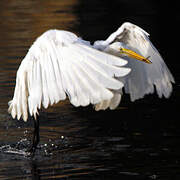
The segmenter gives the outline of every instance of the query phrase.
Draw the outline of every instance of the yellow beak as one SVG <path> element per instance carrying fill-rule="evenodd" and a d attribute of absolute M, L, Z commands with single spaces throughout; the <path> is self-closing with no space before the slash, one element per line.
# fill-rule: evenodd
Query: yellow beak
<path fill-rule="evenodd" d="M 146 63 L 151 64 L 152 62 L 148 59 L 149 57 L 146 58 L 129 49 L 121 48 L 120 49 L 120 53 L 122 53 L 127 55 L 132 58 L 142 61 Z"/>

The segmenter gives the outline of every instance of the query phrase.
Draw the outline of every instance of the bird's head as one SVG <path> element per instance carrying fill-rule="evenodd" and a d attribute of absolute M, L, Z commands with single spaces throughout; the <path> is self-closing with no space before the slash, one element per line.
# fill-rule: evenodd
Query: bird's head
<path fill-rule="evenodd" d="M 121 42 L 116 42 L 112 43 L 109 47 L 107 47 L 105 51 L 110 52 L 110 50 L 112 54 L 119 55 L 121 57 L 126 57 L 124 56 L 128 57 L 138 60 L 142 61 L 146 63 L 151 64 L 152 62 L 148 59 L 149 57 L 146 58 L 138 53 L 130 49 L 128 46 Z"/>

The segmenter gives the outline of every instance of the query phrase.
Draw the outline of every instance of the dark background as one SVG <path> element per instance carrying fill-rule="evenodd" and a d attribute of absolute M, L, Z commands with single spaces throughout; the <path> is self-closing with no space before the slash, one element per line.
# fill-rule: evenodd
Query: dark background
<path fill-rule="evenodd" d="M 111 2 L 101 0 L 97 1 L 93 0 L 91 1 L 81 1 L 81 5 L 77 8 L 77 12 L 79 17 L 80 23 L 78 27 L 78 31 L 80 35 L 87 39 L 93 40 L 100 39 L 105 39 L 113 32 L 124 22 L 131 22 L 138 25 L 147 31 L 151 36 L 152 41 L 156 46 L 166 61 L 169 66 L 172 66 L 172 71 L 176 69 L 179 62 L 177 55 L 178 47 L 177 43 L 179 39 L 179 16 L 178 5 L 176 1 L 157 1 L 149 0 L 145 1 L 141 0 L 131 1 L 122 0 L 120 1 L 116 0 Z M 95 32 L 91 34 L 93 35 L 85 33 L 88 31 Z"/>
<path fill-rule="evenodd" d="M 179 12 L 178 4 L 174 1 L 165 1 L 135 0 L 137 1 L 117 0 L 110 1 L 104 0 L 68 0 L 51 0 L 29 1 L 19 0 L 15 1 L 9 0 L 0 0 L 0 53 L 0 179 L 94 179 L 119 179 L 126 180 L 156 179 L 171 180 L 180 178 L 180 172 L 179 168 L 180 164 L 180 149 L 179 140 L 180 136 L 179 107 L 180 94 L 179 53 Z M 125 21 L 131 22 L 141 27 L 148 32 L 153 43 L 162 55 L 165 61 L 175 78 L 174 91 L 169 99 L 158 99 L 156 94 L 147 96 L 143 99 L 131 103 L 128 96 L 124 95 L 120 107 L 114 111 L 107 111 L 95 112 L 91 106 L 83 108 L 76 108 L 70 105 L 68 101 L 63 102 L 58 106 L 40 111 L 40 134 L 41 140 L 36 155 L 32 160 L 18 154 L 18 153 L 29 145 L 32 134 L 32 121 L 25 123 L 21 121 L 13 120 L 7 112 L 7 102 L 12 98 L 15 82 L 15 76 L 19 65 L 33 41 L 45 31 L 49 29 L 63 29 L 71 31 L 77 34 L 83 38 L 92 42 L 98 39 L 105 39 L 121 25 Z"/>

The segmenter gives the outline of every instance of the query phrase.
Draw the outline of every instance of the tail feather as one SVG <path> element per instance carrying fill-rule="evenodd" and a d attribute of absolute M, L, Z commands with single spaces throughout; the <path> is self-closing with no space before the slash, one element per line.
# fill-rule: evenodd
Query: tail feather
<path fill-rule="evenodd" d="M 112 110 L 116 109 L 120 103 L 122 95 L 122 92 L 115 92 L 113 98 L 112 97 L 111 102 L 109 108 Z"/>
<path fill-rule="evenodd" d="M 110 108 L 112 110 L 116 109 L 120 103 L 122 94 L 122 91 L 114 91 L 113 93 L 113 97 L 109 100 L 105 100 L 95 105 L 95 109 L 96 111 L 103 110 L 107 110 L 105 109 Z"/>

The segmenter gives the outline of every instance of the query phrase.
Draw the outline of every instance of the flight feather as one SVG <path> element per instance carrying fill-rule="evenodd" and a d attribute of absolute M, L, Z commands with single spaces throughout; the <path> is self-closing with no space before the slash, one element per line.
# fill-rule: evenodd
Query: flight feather
<path fill-rule="evenodd" d="M 23 118 L 26 122 L 28 118 L 28 113 L 35 117 L 42 105 L 44 108 L 65 99 L 67 95 L 71 103 L 75 106 L 86 106 L 90 104 L 96 104 L 102 101 L 111 99 L 113 96 L 112 90 L 117 90 L 123 88 L 123 83 L 115 79 L 114 77 L 122 77 L 126 75 L 130 72 L 130 69 L 126 67 L 121 67 L 126 65 L 127 61 L 94 49 L 88 42 L 81 39 L 71 32 L 55 30 L 49 30 L 43 34 L 34 42 L 21 64 L 17 72 L 15 90 L 13 99 L 9 103 L 9 111 L 14 119 L 17 115 L 17 119 Z"/>

